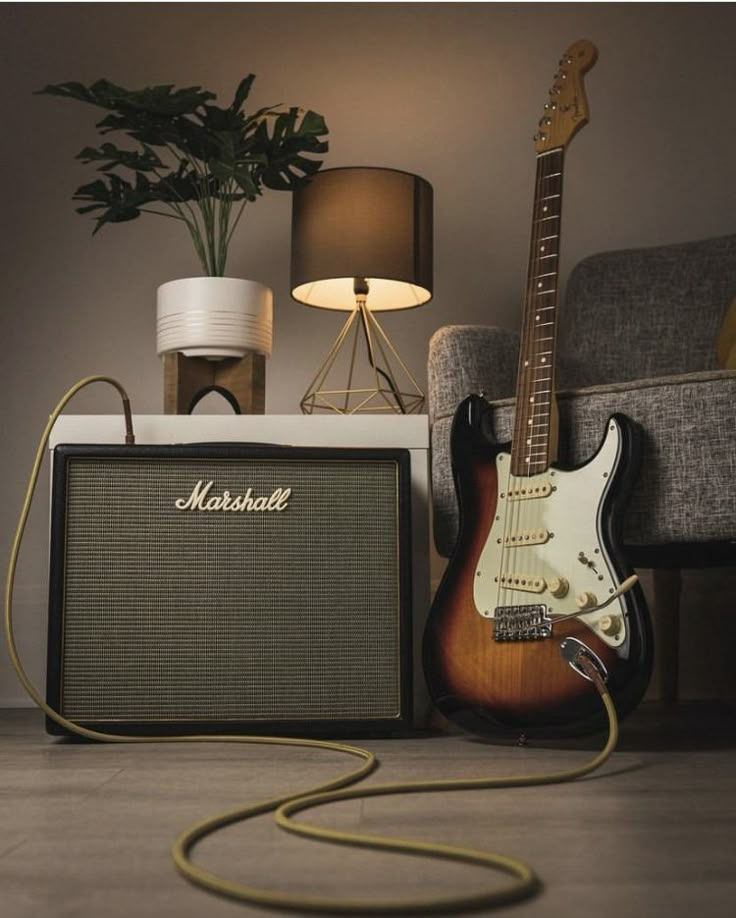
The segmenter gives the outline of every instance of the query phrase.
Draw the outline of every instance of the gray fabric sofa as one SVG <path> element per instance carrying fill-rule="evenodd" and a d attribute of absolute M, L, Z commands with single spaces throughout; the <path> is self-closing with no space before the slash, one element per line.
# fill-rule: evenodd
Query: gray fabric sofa
<path fill-rule="evenodd" d="M 638 422 L 643 430 L 642 466 L 630 503 L 623 536 L 631 562 L 638 567 L 699 567 L 717 563 L 736 565 L 736 371 L 718 369 L 716 345 L 719 328 L 736 291 L 736 239 L 735 235 L 676 245 L 605 253 L 584 259 L 571 271 L 560 313 L 557 389 L 560 418 L 560 462 L 578 464 L 597 450 L 609 415 L 618 410 Z M 434 531 L 438 553 L 449 557 L 457 534 L 458 515 L 449 457 L 449 432 L 455 408 L 468 393 L 483 392 L 492 405 L 496 438 L 503 442 L 511 439 L 519 339 L 517 333 L 495 327 L 449 326 L 436 331 L 430 342 L 428 400 L 431 430 Z"/>
<path fill-rule="evenodd" d="M 716 339 L 729 303 L 736 295 L 736 235 L 680 245 L 605 253 L 584 259 L 571 273 L 560 313 L 558 387 L 561 462 L 578 464 L 596 452 L 609 415 L 617 410 L 637 421 L 644 431 L 642 469 L 630 503 L 624 539 L 636 556 L 644 557 L 643 547 L 667 548 L 675 559 L 678 546 L 688 546 L 689 556 L 706 562 L 711 544 L 736 541 L 736 371 L 717 369 Z M 450 424 L 457 405 L 468 393 L 483 392 L 495 409 L 495 431 L 499 441 L 511 440 L 518 333 L 486 326 L 448 326 L 437 331 L 430 342 L 428 401 L 431 427 L 433 500 L 435 541 L 440 555 L 449 556 L 457 534 L 458 518 L 448 450 Z"/>

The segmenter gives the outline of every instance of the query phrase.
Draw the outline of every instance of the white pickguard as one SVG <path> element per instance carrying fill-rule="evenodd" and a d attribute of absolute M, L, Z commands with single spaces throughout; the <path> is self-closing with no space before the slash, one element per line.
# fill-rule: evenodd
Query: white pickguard
<path fill-rule="evenodd" d="M 474 602 L 481 615 L 493 619 L 497 607 L 520 606 L 544 603 L 552 620 L 552 635 L 556 617 L 580 612 L 576 599 L 580 594 L 593 593 L 596 606 L 609 598 L 620 585 L 601 537 L 601 508 L 621 454 L 622 432 L 613 417 L 608 423 L 605 439 L 598 453 L 585 465 L 573 471 L 550 469 L 540 475 L 520 478 L 510 475 L 510 455 L 502 452 L 496 457 L 499 493 L 495 520 L 479 559 L 474 582 Z M 580 615 L 580 619 L 611 647 L 620 648 L 627 640 L 627 626 L 624 600 L 619 596 L 604 609 Z M 563 578 L 570 585 L 565 597 L 555 597 L 548 587 L 555 578 Z M 510 495 L 523 489 L 529 494 L 549 492 L 547 496 L 514 498 Z M 543 538 L 545 533 L 550 534 L 544 544 L 524 544 L 525 539 Z M 526 580 L 526 588 L 514 585 L 517 579 L 520 585 Z"/>

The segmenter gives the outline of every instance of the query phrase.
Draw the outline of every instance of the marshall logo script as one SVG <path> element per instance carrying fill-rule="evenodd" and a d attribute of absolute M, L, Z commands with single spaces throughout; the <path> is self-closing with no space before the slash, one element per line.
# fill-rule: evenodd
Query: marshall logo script
<path fill-rule="evenodd" d="M 270 496 L 262 496 L 254 497 L 249 487 L 244 495 L 231 495 L 227 489 L 220 495 L 208 496 L 214 481 L 206 482 L 199 480 L 188 497 L 175 500 L 175 507 L 179 510 L 250 512 L 280 512 L 287 508 L 292 488 L 276 488 Z"/>

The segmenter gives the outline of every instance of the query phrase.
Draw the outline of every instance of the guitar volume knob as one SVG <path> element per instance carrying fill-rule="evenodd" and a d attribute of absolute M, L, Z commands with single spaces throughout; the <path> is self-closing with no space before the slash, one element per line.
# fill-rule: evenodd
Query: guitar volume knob
<path fill-rule="evenodd" d="M 597 604 L 597 598 L 593 592 L 586 591 L 576 595 L 576 604 L 579 610 L 583 611 L 584 610 L 594 608 Z"/>
<path fill-rule="evenodd" d="M 562 598 L 569 592 L 569 583 L 565 577 L 552 577 L 548 583 L 548 587 L 552 595 L 557 598 Z"/>
<path fill-rule="evenodd" d="M 601 631 L 608 636 L 613 637 L 617 635 L 621 629 L 622 621 L 620 616 L 616 615 L 605 615 L 599 620 L 598 625 Z"/>

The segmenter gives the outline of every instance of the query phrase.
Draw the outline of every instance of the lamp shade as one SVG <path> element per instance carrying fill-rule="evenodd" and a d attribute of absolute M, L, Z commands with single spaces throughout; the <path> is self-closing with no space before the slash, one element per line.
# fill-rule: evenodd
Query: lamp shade
<path fill-rule="evenodd" d="M 410 308 L 426 303 L 432 297 L 433 247 L 433 188 L 426 180 L 407 172 L 382 168 L 347 167 L 321 171 L 293 193 L 291 284 L 293 298 L 306 305 L 343 310 L 355 309 L 354 280 L 358 278 L 368 280 L 368 306 L 372 311 Z"/>

